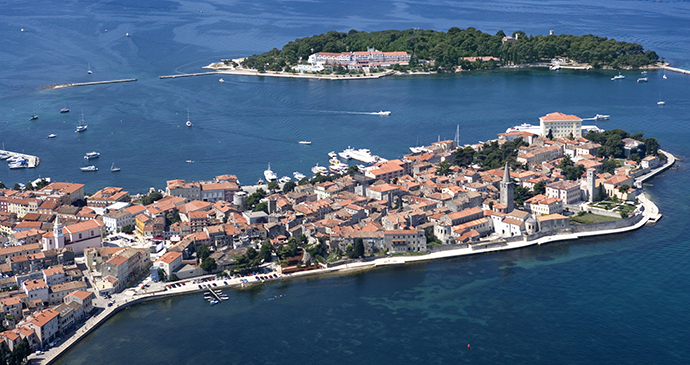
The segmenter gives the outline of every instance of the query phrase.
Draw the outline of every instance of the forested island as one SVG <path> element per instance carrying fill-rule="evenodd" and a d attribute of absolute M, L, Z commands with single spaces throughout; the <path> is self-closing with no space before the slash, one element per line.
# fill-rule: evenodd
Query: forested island
<path fill-rule="evenodd" d="M 288 43 L 280 50 L 276 48 L 264 53 L 245 58 L 241 63 L 243 67 L 260 71 L 280 71 L 295 72 L 293 67 L 299 64 L 306 64 L 310 55 L 321 52 L 335 53 L 365 51 L 371 49 L 387 52 L 407 52 L 410 56 L 409 64 L 392 66 L 397 70 L 416 70 L 446 72 L 477 69 L 489 69 L 540 62 L 549 62 L 556 57 L 597 68 L 632 68 L 652 65 L 660 61 L 655 51 L 645 50 L 641 44 L 624 42 L 593 35 L 580 36 L 561 34 L 529 36 L 522 31 L 517 31 L 508 36 L 502 30 L 492 35 L 470 27 L 466 29 L 452 27 L 446 32 L 431 30 L 413 29 L 370 32 L 351 30 L 347 33 L 334 31 L 298 39 Z M 232 60 L 224 60 L 227 65 Z"/>

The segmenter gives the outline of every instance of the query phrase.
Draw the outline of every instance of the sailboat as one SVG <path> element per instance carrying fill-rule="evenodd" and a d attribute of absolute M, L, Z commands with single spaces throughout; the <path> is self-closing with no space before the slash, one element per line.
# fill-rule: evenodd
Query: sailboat
<path fill-rule="evenodd" d="M 656 104 L 661 106 L 666 104 L 665 103 L 662 99 L 661 101 L 661 90 L 663 87 L 663 83 L 660 89 L 659 96 L 659 100 Z M 663 79 L 667 79 L 667 78 L 664 72 Z"/>
<path fill-rule="evenodd" d="M 60 113 L 66 113 L 70 112 L 70 110 L 67 104 L 66 106 L 60 109 Z"/>
<path fill-rule="evenodd" d="M 119 172 L 121 169 L 119 167 L 115 167 L 114 165 L 114 161 L 113 164 L 112 163 L 110 171 L 113 172 Z"/>
<path fill-rule="evenodd" d="M 80 123 L 77 127 L 75 132 L 78 133 L 85 131 L 87 129 L 88 125 L 84 124 L 84 118 L 83 109 L 82 112 Z"/>
<path fill-rule="evenodd" d="M 88 69 L 87 73 L 90 74 L 92 74 L 92 72 L 90 68 L 90 62 L 88 65 Z"/>
<path fill-rule="evenodd" d="M 188 127 L 192 127 L 192 124 L 189 117 L 189 110 L 187 110 L 187 118 L 188 116 L 186 123 L 184 124 Z"/>

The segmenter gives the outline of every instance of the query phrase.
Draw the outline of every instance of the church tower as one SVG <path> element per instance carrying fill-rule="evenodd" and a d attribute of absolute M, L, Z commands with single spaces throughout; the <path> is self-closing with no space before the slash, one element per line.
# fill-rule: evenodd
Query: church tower
<path fill-rule="evenodd" d="M 587 184 L 587 189 L 589 197 L 588 198 L 589 202 L 593 202 L 596 198 L 595 194 L 597 193 L 596 190 L 596 179 L 595 170 L 591 168 L 587 170 L 586 180 Z"/>
<path fill-rule="evenodd" d="M 511 179 L 509 171 L 508 162 L 506 162 L 503 179 L 500 183 L 500 204 L 507 206 L 506 211 L 508 213 L 515 209 L 514 202 L 514 184 Z"/>
<path fill-rule="evenodd" d="M 59 217 L 56 217 L 56 219 L 53 228 L 54 246 L 51 248 L 56 249 L 63 248 L 65 245 L 65 241 L 63 232 L 63 228 L 62 224 L 59 223 Z"/>

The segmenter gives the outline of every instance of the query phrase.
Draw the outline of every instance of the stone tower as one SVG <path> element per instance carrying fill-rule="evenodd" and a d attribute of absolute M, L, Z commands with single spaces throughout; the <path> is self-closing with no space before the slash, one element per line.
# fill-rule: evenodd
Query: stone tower
<path fill-rule="evenodd" d="M 44 245 L 43 249 L 46 250 L 63 248 L 65 245 L 65 240 L 63 232 L 63 227 L 59 220 L 59 215 L 55 221 L 53 225 L 53 236 L 52 240 L 45 241 L 47 240 L 44 237 Z"/>
<path fill-rule="evenodd" d="M 589 196 L 588 198 L 589 202 L 593 202 L 595 200 L 597 192 L 596 189 L 596 179 L 595 170 L 591 168 L 587 170 L 586 175 L 587 191 Z"/>
<path fill-rule="evenodd" d="M 509 170 L 508 163 L 506 162 L 503 179 L 500 183 L 500 204 L 506 205 L 506 212 L 509 213 L 515 209 L 514 202 L 514 184 L 511 180 Z"/>

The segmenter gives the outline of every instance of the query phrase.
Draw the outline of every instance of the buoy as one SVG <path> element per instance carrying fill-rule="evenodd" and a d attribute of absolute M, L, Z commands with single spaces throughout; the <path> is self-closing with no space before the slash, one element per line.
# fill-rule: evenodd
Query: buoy
<path fill-rule="evenodd" d="M 467 348 L 470 349 L 470 344 L 469 345 L 468 343 Z"/>

